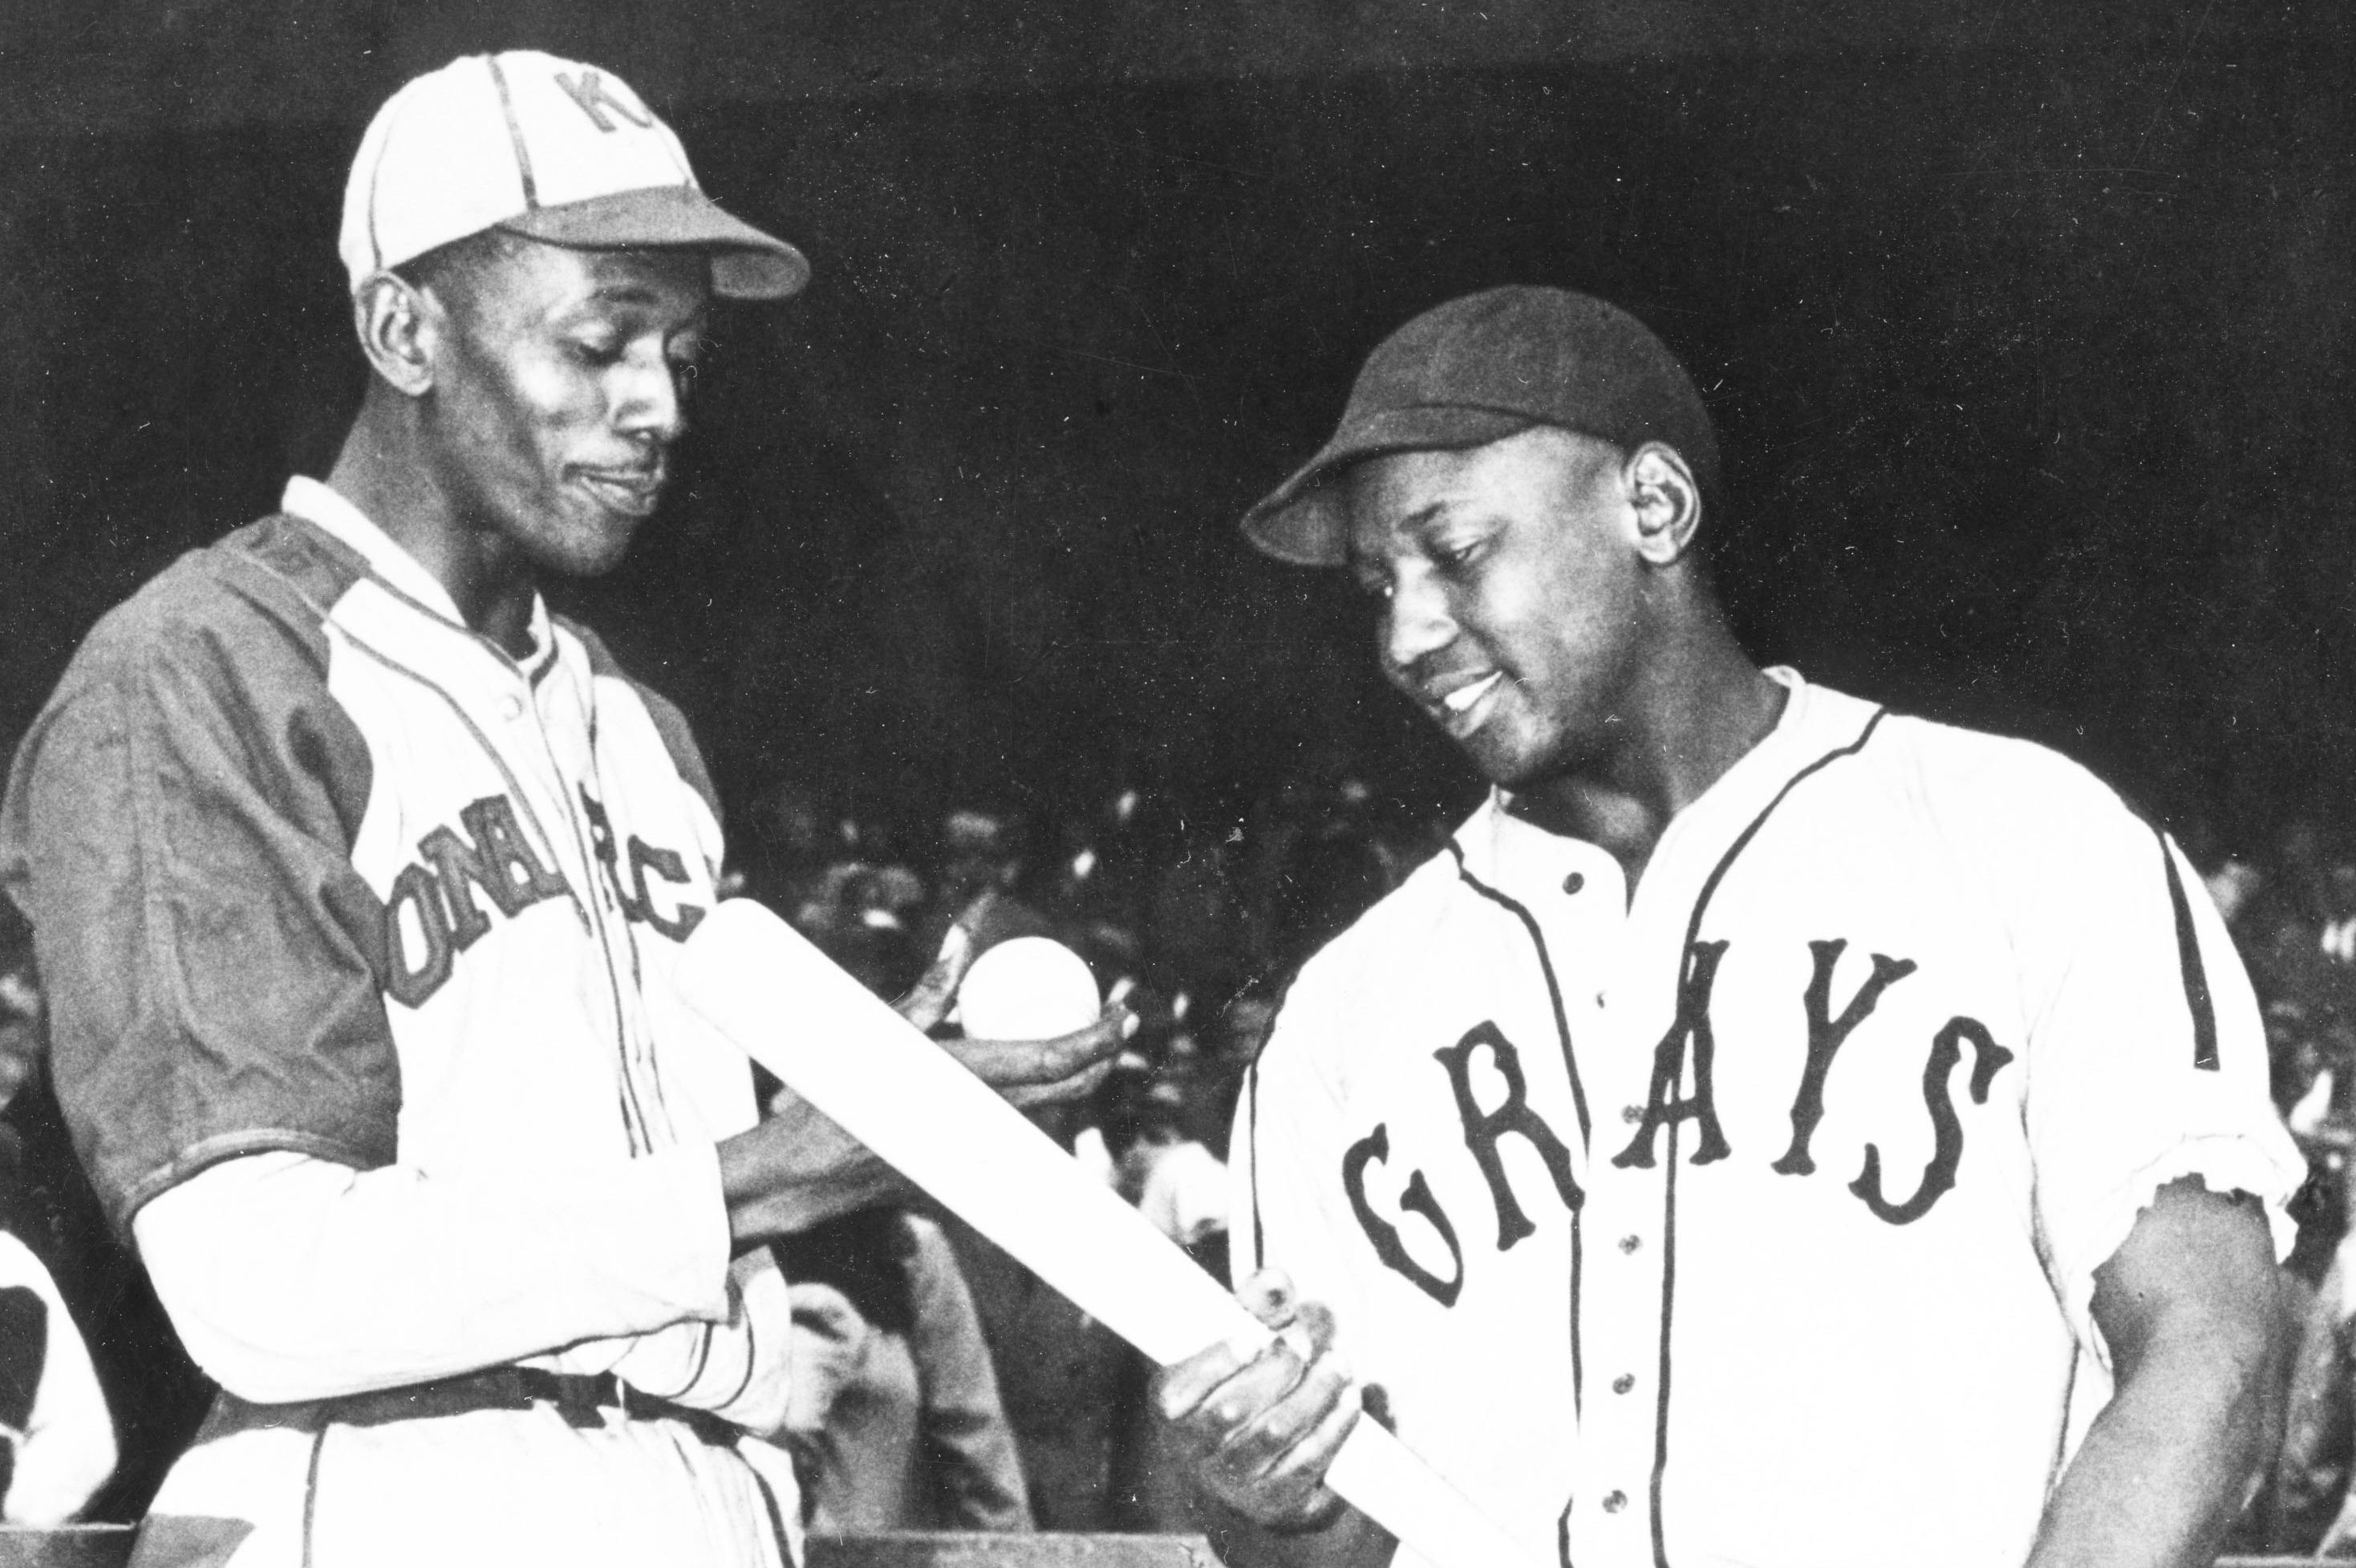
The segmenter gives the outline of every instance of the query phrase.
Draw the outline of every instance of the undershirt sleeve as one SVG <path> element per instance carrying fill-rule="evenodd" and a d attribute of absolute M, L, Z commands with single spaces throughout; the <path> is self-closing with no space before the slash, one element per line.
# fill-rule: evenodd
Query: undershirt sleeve
<path fill-rule="evenodd" d="M 546 1170 L 538 1181 L 432 1177 L 399 1165 L 364 1172 L 288 1151 L 254 1154 L 214 1165 L 148 1201 L 134 1221 L 138 1250 L 170 1317 L 198 1365 L 231 1392 L 258 1403 L 322 1399 L 423 1381 L 545 1353 L 582 1340 L 642 1334 L 689 1317 L 724 1322 L 735 1314 L 724 1207 L 713 1147 L 688 1143 L 637 1159 Z"/>

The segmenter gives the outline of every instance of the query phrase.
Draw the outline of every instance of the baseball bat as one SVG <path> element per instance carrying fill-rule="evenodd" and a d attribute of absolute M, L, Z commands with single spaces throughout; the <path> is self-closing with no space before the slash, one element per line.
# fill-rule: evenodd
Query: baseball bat
<path fill-rule="evenodd" d="M 1167 1366 L 1218 1341 L 1258 1349 L 1272 1333 L 1116 1194 L 1081 1171 L 1070 1156 L 1013 1107 L 765 907 L 743 898 L 721 902 L 687 941 L 679 982 L 689 1005 L 737 1047 L 926 1191 L 1158 1364 Z M 1437 1568 L 1537 1568 L 1545 1559 L 1515 1541 L 1393 1435 L 1372 1420 L 1360 1420 L 1327 1473 L 1327 1484 Z"/>

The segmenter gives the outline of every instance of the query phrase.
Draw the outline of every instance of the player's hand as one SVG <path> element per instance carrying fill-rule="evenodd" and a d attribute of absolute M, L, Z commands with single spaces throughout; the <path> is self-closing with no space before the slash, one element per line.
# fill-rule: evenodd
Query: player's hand
<path fill-rule="evenodd" d="M 791 1318 L 789 1350 L 791 1391 L 784 1429 L 796 1434 L 813 1435 L 825 1428 L 837 1398 L 862 1371 L 874 1331 L 844 1295 L 830 1285 L 800 1281 L 790 1285 Z"/>
<path fill-rule="evenodd" d="M 1121 1002 L 1108 1003 L 1095 1022 L 1073 1033 L 1038 1041 L 999 1041 L 960 1038 L 940 1041 L 941 1047 L 1019 1108 L 1081 1098 L 1094 1092 L 1110 1071 L 1122 1045 L 1137 1033 L 1141 1020 Z"/>
<path fill-rule="evenodd" d="M 1044 1040 L 1008 1041 L 958 1038 L 939 1042 L 961 1063 L 1018 1107 L 1081 1098 L 1092 1093 L 1110 1070 L 1122 1044 L 1137 1032 L 1139 1021 L 1126 1006 L 1108 1004 L 1094 1023 L 1080 1030 Z M 977 955 L 972 936 L 999 894 L 987 888 L 957 916 L 934 961 L 914 988 L 894 1006 L 904 1019 L 928 1034 L 948 1016 L 965 974 Z"/>
<path fill-rule="evenodd" d="M 960 912 L 945 935 L 937 956 L 913 988 L 893 1005 L 902 1017 L 920 1030 L 928 1033 L 941 1024 L 953 1006 L 958 987 L 978 955 L 972 935 L 999 896 L 995 888 L 986 888 Z"/>
<path fill-rule="evenodd" d="M 1358 1392 L 1346 1362 L 1334 1347 L 1333 1315 L 1319 1303 L 1298 1301 L 1289 1279 L 1273 1269 L 1248 1276 L 1237 1295 L 1261 1322 L 1280 1332 L 1274 1343 L 1248 1358 L 1220 1343 L 1157 1373 L 1151 1392 L 1157 1415 L 1173 1429 L 1200 1484 L 1220 1501 L 1262 1525 L 1283 1531 L 1314 1530 L 1331 1523 L 1341 1512 L 1344 1501 L 1323 1483 L 1326 1470 L 1362 1413 Z"/>

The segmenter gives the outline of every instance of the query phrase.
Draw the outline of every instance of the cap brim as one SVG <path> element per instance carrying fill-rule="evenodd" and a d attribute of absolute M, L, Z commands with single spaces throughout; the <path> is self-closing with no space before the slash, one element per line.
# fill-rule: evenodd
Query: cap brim
<path fill-rule="evenodd" d="M 653 187 L 536 209 L 504 222 L 501 227 L 552 244 L 597 249 L 643 247 L 699 250 L 711 255 L 713 291 L 725 298 L 778 300 L 798 293 L 809 281 L 811 267 L 799 250 L 736 219 L 691 186 Z"/>
<path fill-rule="evenodd" d="M 1280 560 L 1304 566 L 1338 566 L 1347 563 L 1348 521 L 1345 497 L 1336 483 L 1349 465 L 1367 458 L 1406 451 L 1464 449 L 1511 436 L 1537 422 L 1526 414 L 1457 405 L 1423 405 L 1381 411 L 1343 426 L 1326 446 L 1246 514 L 1241 529 L 1256 549 Z"/>

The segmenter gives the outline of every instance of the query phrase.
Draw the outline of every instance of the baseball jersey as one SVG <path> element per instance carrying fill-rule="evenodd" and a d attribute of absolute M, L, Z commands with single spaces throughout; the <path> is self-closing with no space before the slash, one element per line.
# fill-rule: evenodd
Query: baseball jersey
<path fill-rule="evenodd" d="M 95 629 L 21 749 L 0 829 L 0 868 L 34 923 L 50 1010 L 59 1093 L 94 1186 L 118 1226 L 193 1194 L 233 1163 L 270 1176 L 295 1157 L 460 1191 L 520 1195 L 516 1212 L 547 1219 L 505 1243 L 523 1258 L 551 1245 L 609 1251 L 617 1280 L 637 1269 L 668 1292 L 615 1290 L 537 1346 L 497 1342 L 512 1306 L 487 1283 L 478 1312 L 459 1311 L 444 1366 L 411 1368 L 412 1380 L 510 1360 L 573 1374 L 614 1371 L 647 1392 L 723 1411 L 754 1383 L 761 1320 L 777 1329 L 765 1359 L 783 1366 L 787 1306 L 776 1273 L 732 1273 L 712 1147 L 757 1116 L 746 1061 L 682 1003 L 673 979 L 682 944 L 712 904 L 721 829 L 701 763 L 676 711 L 626 677 L 588 633 L 534 608 L 530 653 L 519 660 L 465 626 L 439 584 L 369 521 L 324 485 L 294 480 L 282 512 L 183 559 Z M 446 1277 L 504 1279 L 497 1233 L 450 1233 Z M 308 1398 L 399 1383 L 398 1368 L 319 1368 Z M 220 1455 L 186 1459 L 157 1507 L 204 1513 L 183 1477 L 224 1469 Z M 768 1509 L 747 1480 L 729 1499 L 769 1537 Z M 521 1444 L 509 1435 L 459 1469 L 500 1471 Z M 220 1495 L 251 1496 L 252 1477 L 229 1477 Z M 405 1194 L 380 1188 L 369 1203 L 398 1208 Z M 380 1432 L 350 1448 L 405 1442 Z M 572 1213 L 608 1192 L 611 1209 Z"/>
<path fill-rule="evenodd" d="M 1612 854 L 1528 825 L 1493 796 L 1427 865 L 1303 968 L 1239 1102 L 1235 1142 L 1236 1267 L 1278 1266 L 1334 1309 L 1352 1364 L 1387 1390 L 1400 1435 L 1517 1537 L 1578 1568 L 2019 1563 L 2073 1440 L 2108 1393 L 2104 1347 L 2088 1314 L 2094 1278 L 2158 1187 L 2186 1176 L 2263 1197 L 2285 1252 L 2284 1204 L 2304 1170 L 2267 1098 L 2265 1048 L 2250 987 L 2214 911 L 2174 848 L 2084 771 L 2045 749 L 1898 715 L 1775 670 L 1790 696 L 1776 729 L 1668 824 L 1632 896 Z"/>

